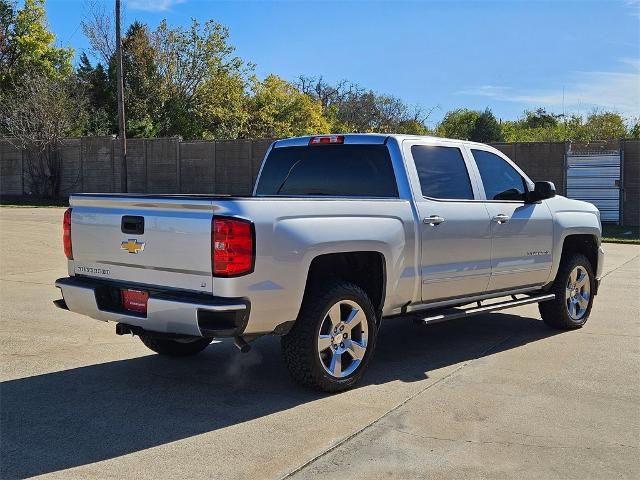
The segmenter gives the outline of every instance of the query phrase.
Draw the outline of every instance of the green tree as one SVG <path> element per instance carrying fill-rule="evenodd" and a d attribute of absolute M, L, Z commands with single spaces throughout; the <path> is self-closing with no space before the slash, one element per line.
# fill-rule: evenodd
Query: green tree
<path fill-rule="evenodd" d="M 201 24 L 193 18 L 190 29 L 170 28 L 164 19 L 151 36 L 160 87 L 156 96 L 161 106 L 159 127 L 159 135 L 180 135 L 186 138 L 201 138 L 208 131 L 207 126 L 201 123 L 203 117 L 197 113 L 207 108 L 199 102 L 211 97 L 203 93 L 203 89 L 210 87 L 213 81 L 221 76 L 245 78 L 251 69 L 252 65 L 245 65 L 241 59 L 234 55 L 234 47 L 229 44 L 229 31 L 226 27 L 212 20 Z"/>
<path fill-rule="evenodd" d="M 458 109 L 447 112 L 447 113 L 436 129 L 438 135 L 445 137 L 482 142 L 495 142 L 504 140 L 501 125 L 488 107 L 484 112 L 465 109 Z"/>
<path fill-rule="evenodd" d="M 44 0 L 25 0 L 22 8 L 18 9 L 16 2 L 5 0 L 0 0 L 0 89 L 5 91 L 14 87 L 20 82 L 31 76 L 42 75 L 52 78 L 62 78 L 72 73 L 71 59 L 73 55 L 73 50 L 69 48 L 61 48 L 54 45 L 55 35 L 48 30 L 44 5 Z"/>
<path fill-rule="evenodd" d="M 635 118 L 631 123 L 628 130 L 628 135 L 626 135 L 630 138 L 639 139 L 640 137 L 640 118 Z"/>
<path fill-rule="evenodd" d="M 329 123 L 323 115 L 322 105 L 317 101 L 302 93 L 292 84 L 275 75 L 270 75 L 261 82 L 254 77 L 251 86 L 252 95 L 247 99 L 247 105 L 249 118 L 245 135 L 250 138 L 276 138 L 329 132 L 330 128 Z"/>
<path fill-rule="evenodd" d="M 489 108 L 486 108 L 477 118 L 469 140 L 486 143 L 497 142 L 503 141 L 504 139 L 500 124 Z"/>
<path fill-rule="evenodd" d="M 516 120 L 506 121 L 501 124 L 504 141 L 513 142 L 536 142 L 563 141 L 570 138 L 575 138 L 582 126 L 583 121 L 580 116 L 571 114 L 561 115 L 550 112 L 543 108 L 539 108 L 533 111 L 529 111 L 525 110 L 522 116 Z"/>
<path fill-rule="evenodd" d="M 534 111 L 525 111 L 524 125 L 528 128 L 532 129 L 541 128 L 545 128 L 554 127 L 558 125 L 558 120 L 559 116 L 555 114 L 547 112 L 545 108 L 539 108 Z"/>
<path fill-rule="evenodd" d="M 437 127 L 437 131 L 438 135 L 449 138 L 468 140 L 472 138 L 480 113 L 481 112 L 465 109 L 456 109 L 446 113 L 443 119 Z"/>
<path fill-rule="evenodd" d="M 116 103 L 115 92 L 115 85 L 110 78 L 108 73 L 99 62 L 94 68 L 87 56 L 84 52 L 80 58 L 80 62 L 76 72 L 76 76 L 78 83 L 87 99 L 88 120 L 84 134 L 89 135 L 107 135 L 117 131 Z"/>
<path fill-rule="evenodd" d="M 585 123 L 583 124 L 578 136 L 575 140 L 580 141 L 612 140 L 622 138 L 626 135 L 626 130 L 624 118 L 619 114 L 615 112 L 598 111 L 594 111 L 588 115 Z"/>
<path fill-rule="evenodd" d="M 156 63 L 156 53 L 150 39 L 150 34 L 147 26 L 136 21 L 128 29 L 122 43 L 123 61 L 124 91 L 127 133 L 128 137 L 154 137 L 158 132 L 158 121 L 161 114 L 161 105 L 158 101 L 157 94 L 161 87 L 161 80 Z M 110 63 L 110 75 L 115 86 L 115 58 Z"/>
<path fill-rule="evenodd" d="M 220 72 L 219 74 L 206 81 L 198 91 L 195 102 L 198 106 L 196 114 L 198 124 L 202 126 L 202 138 L 209 139 L 235 139 L 244 136 L 248 127 L 249 113 L 247 109 L 247 97 L 246 93 L 247 81 L 240 73 L 233 73 Z"/>

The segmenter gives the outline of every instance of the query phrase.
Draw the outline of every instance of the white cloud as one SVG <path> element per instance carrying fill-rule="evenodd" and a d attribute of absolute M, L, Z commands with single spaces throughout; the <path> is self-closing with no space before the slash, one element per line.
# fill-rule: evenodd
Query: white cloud
<path fill-rule="evenodd" d="M 588 72 L 578 72 L 572 75 L 572 81 L 567 83 L 564 89 L 545 89 L 527 90 L 504 86 L 488 85 L 465 89 L 459 94 L 482 96 L 498 100 L 519 103 L 528 108 L 547 107 L 557 110 L 564 107 L 567 112 L 586 113 L 596 108 L 602 108 L 614 110 L 626 116 L 640 116 L 640 61 L 633 59 L 626 59 L 622 61 L 627 67 L 627 71 L 609 72 L 596 71 Z"/>
<path fill-rule="evenodd" d="M 631 9 L 630 15 L 638 17 L 640 17 L 640 0 L 625 0 L 625 5 L 629 8 Z"/>
<path fill-rule="evenodd" d="M 159 12 L 166 11 L 170 9 L 174 6 L 185 2 L 187 0 L 130 0 L 127 5 L 131 10 L 139 10 L 153 12 Z"/>

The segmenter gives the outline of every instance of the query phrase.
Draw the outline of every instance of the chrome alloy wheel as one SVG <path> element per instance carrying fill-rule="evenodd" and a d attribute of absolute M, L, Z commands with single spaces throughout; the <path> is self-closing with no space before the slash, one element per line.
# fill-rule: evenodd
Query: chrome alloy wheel
<path fill-rule="evenodd" d="M 341 300 L 333 305 L 328 311 L 320 325 L 317 342 L 318 352 L 321 364 L 326 372 L 334 378 L 343 378 L 352 374 L 360 365 L 365 355 L 368 343 L 368 325 L 366 317 L 362 309 L 356 302 L 349 300 Z"/>
<path fill-rule="evenodd" d="M 568 278 L 565 293 L 565 301 L 568 313 L 571 319 L 576 321 L 581 319 L 586 313 L 589 303 L 591 295 L 591 284 L 588 272 L 583 266 L 576 266 L 572 271 Z"/>

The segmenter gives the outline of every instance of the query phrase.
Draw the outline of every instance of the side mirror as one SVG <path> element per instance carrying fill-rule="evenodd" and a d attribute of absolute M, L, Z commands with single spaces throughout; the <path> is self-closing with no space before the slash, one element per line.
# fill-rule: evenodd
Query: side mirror
<path fill-rule="evenodd" d="M 532 203 L 554 197 L 556 195 L 556 191 L 555 186 L 553 182 L 545 181 L 534 182 L 536 183 L 533 191 L 528 193 L 528 201 Z"/>

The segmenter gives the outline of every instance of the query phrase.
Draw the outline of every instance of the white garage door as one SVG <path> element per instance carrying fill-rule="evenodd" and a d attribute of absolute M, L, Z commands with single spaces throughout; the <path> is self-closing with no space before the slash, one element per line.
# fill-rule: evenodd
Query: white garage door
<path fill-rule="evenodd" d="M 567 159 L 567 197 L 575 199 L 584 200 L 593 204 L 600 210 L 602 222 L 619 222 L 620 198 L 620 182 L 621 162 L 619 153 L 609 153 L 607 154 L 592 154 L 584 155 L 568 154 Z"/>

